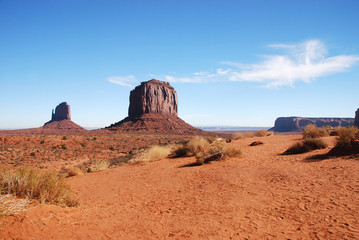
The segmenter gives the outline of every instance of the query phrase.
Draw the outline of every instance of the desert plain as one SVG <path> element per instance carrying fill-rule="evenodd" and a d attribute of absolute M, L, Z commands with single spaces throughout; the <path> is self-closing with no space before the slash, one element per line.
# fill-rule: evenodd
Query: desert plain
<path fill-rule="evenodd" d="M 302 140 L 302 135 L 294 134 L 237 139 L 225 144 L 242 150 L 242 157 L 230 157 L 198 166 L 190 165 L 195 161 L 195 157 L 167 158 L 152 162 L 124 164 L 100 171 L 82 174 L 65 178 L 79 203 L 79 207 L 62 207 L 33 201 L 22 211 L 1 220 L 0 239 L 359 239 L 359 159 L 358 155 L 325 158 L 321 157 L 335 145 L 336 136 L 323 137 L 329 148 L 293 155 L 281 155 L 292 144 Z M 97 159 L 115 159 L 127 154 L 135 149 L 158 144 L 169 144 L 189 140 L 193 136 L 185 135 L 153 134 L 120 134 L 97 131 L 92 133 L 67 135 L 0 135 L 0 160 L 2 165 L 15 166 L 27 165 L 48 169 L 56 169 L 60 171 L 82 163 Z M 257 146 L 248 146 L 256 140 L 264 143 Z"/>

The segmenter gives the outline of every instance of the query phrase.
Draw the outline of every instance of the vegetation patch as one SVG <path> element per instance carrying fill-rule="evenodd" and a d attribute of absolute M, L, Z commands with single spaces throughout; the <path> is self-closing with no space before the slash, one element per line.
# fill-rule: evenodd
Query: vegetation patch
<path fill-rule="evenodd" d="M 311 138 L 318 138 L 322 137 L 329 136 L 331 132 L 331 127 L 329 126 L 324 126 L 319 128 L 313 124 L 308 124 L 303 131 L 303 137 L 304 139 Z"/>
<path fill-rule="evenodd" d="M 31 202 L 27 199 L 19 199 L 10 194 L 6 194 L 4 195 L 0 195 L 0 219 L 6 216 L 10 216 L 19 214 L 21 212 L 25 211 L 30 203 Z"/>
<path fill-rule="evenodd" d="M 308 152 L 319 149 L 323 149 L 327 147 L 327 145 L 322 139 L 316 138 L 307 138 L 309 139 L 304 139 L 303 141 L 296 143 L 289 147 L 283 154 L 286 155 L 299 154 L 303 153 Z"/>
<path fill-rule="evenodd" d="M 18 197 L 37 200 L 41 203 L 46 203 L 72 207 L 78 205 L 78 201 L 74 199 L 68 185 L 65 181 L 64 176 L 55 171 L 43 170 L 31 167 L 21 167 L 16 169 L 12 169 L 5 167 L 0 167 L 0 188 L 1 194 L 12 194 Z"/>
<path fill-rule="evenodd" d="M 337 137 L 337 141 L 336 145 L 329 153 L 329 155 L 346 155 L 359 154 L 359 129 L 354 126 L 352 126 L 347 128 L 345 127 L 340 127 L 336 129 Z"/>
<path fill-rule="evenodd" d="M 225 158 L 226 157 L 239 157 L 242 153 L 240 149 L 234 148 L 228 144 L 227 144 L 225 139 L 218 138 L 214 139 L 215 140 L 197 136 L 192 139 L 186 143 L 181 145 L 174 149 L 171 155 L 173 157 L 186 157 L 195 156 L 196 160 L 194 166 L 201 165 L 213 161 L 217 161 Z"/>
<path fill-rule="evenodd" d="M 136 153 L 132 156 L 130 161 L 129 162 L 137 163 L 144 162 L 148 162 L 160 160 L 168 157 L 172 151 L 173 150 L 169 147 L 171 146 L 161 146 L 155 145 L 157 146 L 153 146 L 147 149 L 143 149 L 143 150 Z"/>

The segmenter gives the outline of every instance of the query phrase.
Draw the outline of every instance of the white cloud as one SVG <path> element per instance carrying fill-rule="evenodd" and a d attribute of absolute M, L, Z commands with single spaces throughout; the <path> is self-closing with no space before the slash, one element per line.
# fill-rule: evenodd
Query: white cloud
<path fill-rule="evenodd" d="M 317 78 L 337 73 L 343 72 L 352 67 L 355 63 L 359 61 L 359 56 L 355 55 L 340 55 L 326 58 L 327 50 L 324 44 L 318 40 L 310 40 L 305 42 L 293 45 L 283 44 L 273 44 L 268 47 L 282 49 L 286 54 L 266 56 L 264 60 L 255 64 L 246 64 L 234 62 L 222 62 L 222 64 L 233 67 L 226 69 L 220 69 L 210 72 L 197 72 L 186 77 L 163 76 L 167 81 L 174 82 L 194 82 L 198 83 L 202 82 L 225 81 L 242 81 L 263 83 L 267 87 L 277 87 L 287 85 L 293 86 L 295 82 L 310 82 Z"/>
<path fill-rule="evenodd" d="M 125 77 L 117 76 L 112 76 L 107 79 L 109 82 L 123 86 L 124 86 L 132 88 L 135 87 L 132 84 L 137 82 L 137 80 L 135 76 L 131 75 L 127 76 L 123 76 Z"/>

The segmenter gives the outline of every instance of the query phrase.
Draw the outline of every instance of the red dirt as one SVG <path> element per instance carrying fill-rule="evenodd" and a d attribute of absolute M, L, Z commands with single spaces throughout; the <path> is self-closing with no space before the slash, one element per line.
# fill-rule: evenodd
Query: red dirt
<path fill-rule="evenodd" d="M 130 165 L 89 174 L 69 178 L 68 182 L 80 201 L 80 208 L 64 208 L 46 205 L 35 205 L 18 217 L 7 217 L 0 235 L 3 239 L 359 239 L 359 158 L 336 158 L 324 160 L 305 160 L 310 156 L 327 153 L 329 148 L 299 155 L 279 155 L 301 137 L 297 135 L 282 136 L 257 137 L 233 141 L 229 144 L 242 148 L 244 154 L 243 158 L 235 158 L 196 167 L 180 167 L 194 161 L 194 158 L 168 159 L 141 165 Z M 252 142 L 260 140 L 265 144 L 254 147 L 247 146 Z M 327 137 L 326 141 L 333 147 L 334 137 Z"/>

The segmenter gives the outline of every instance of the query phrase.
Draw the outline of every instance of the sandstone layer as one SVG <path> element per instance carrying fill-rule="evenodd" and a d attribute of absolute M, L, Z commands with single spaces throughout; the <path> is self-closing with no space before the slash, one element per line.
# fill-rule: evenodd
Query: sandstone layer
<path fill-rule="evenodd" d="M 293 117 L 280 117 L 275 120 L 275 125 L 271 130 L 278 132 L 299 132 L 303 130 L 308 124 L 313 124 L 319 127 L 323 126 L 327 126 L 336 127 L 341 126 L 346 127 L 354 124 L 354 118 L 313 118 Z"/>
<path fill-rule="evenodd" d="M 185 122 L 177 116 L 178 112 L 178 105 L 177 94 L 173 87 L 168 82 L 164 82 L 153 79 L 147 82 L 143 82 L 133 90 L 131 91 L 129 100 L 130 100 L 128 115 L 126 118 L 106 128 L 106 129 L 127 132 L 137 132 L 160 133 L 193 134 L 198 134 L 202 132 L 202 130 L 197 129 Z"/>

